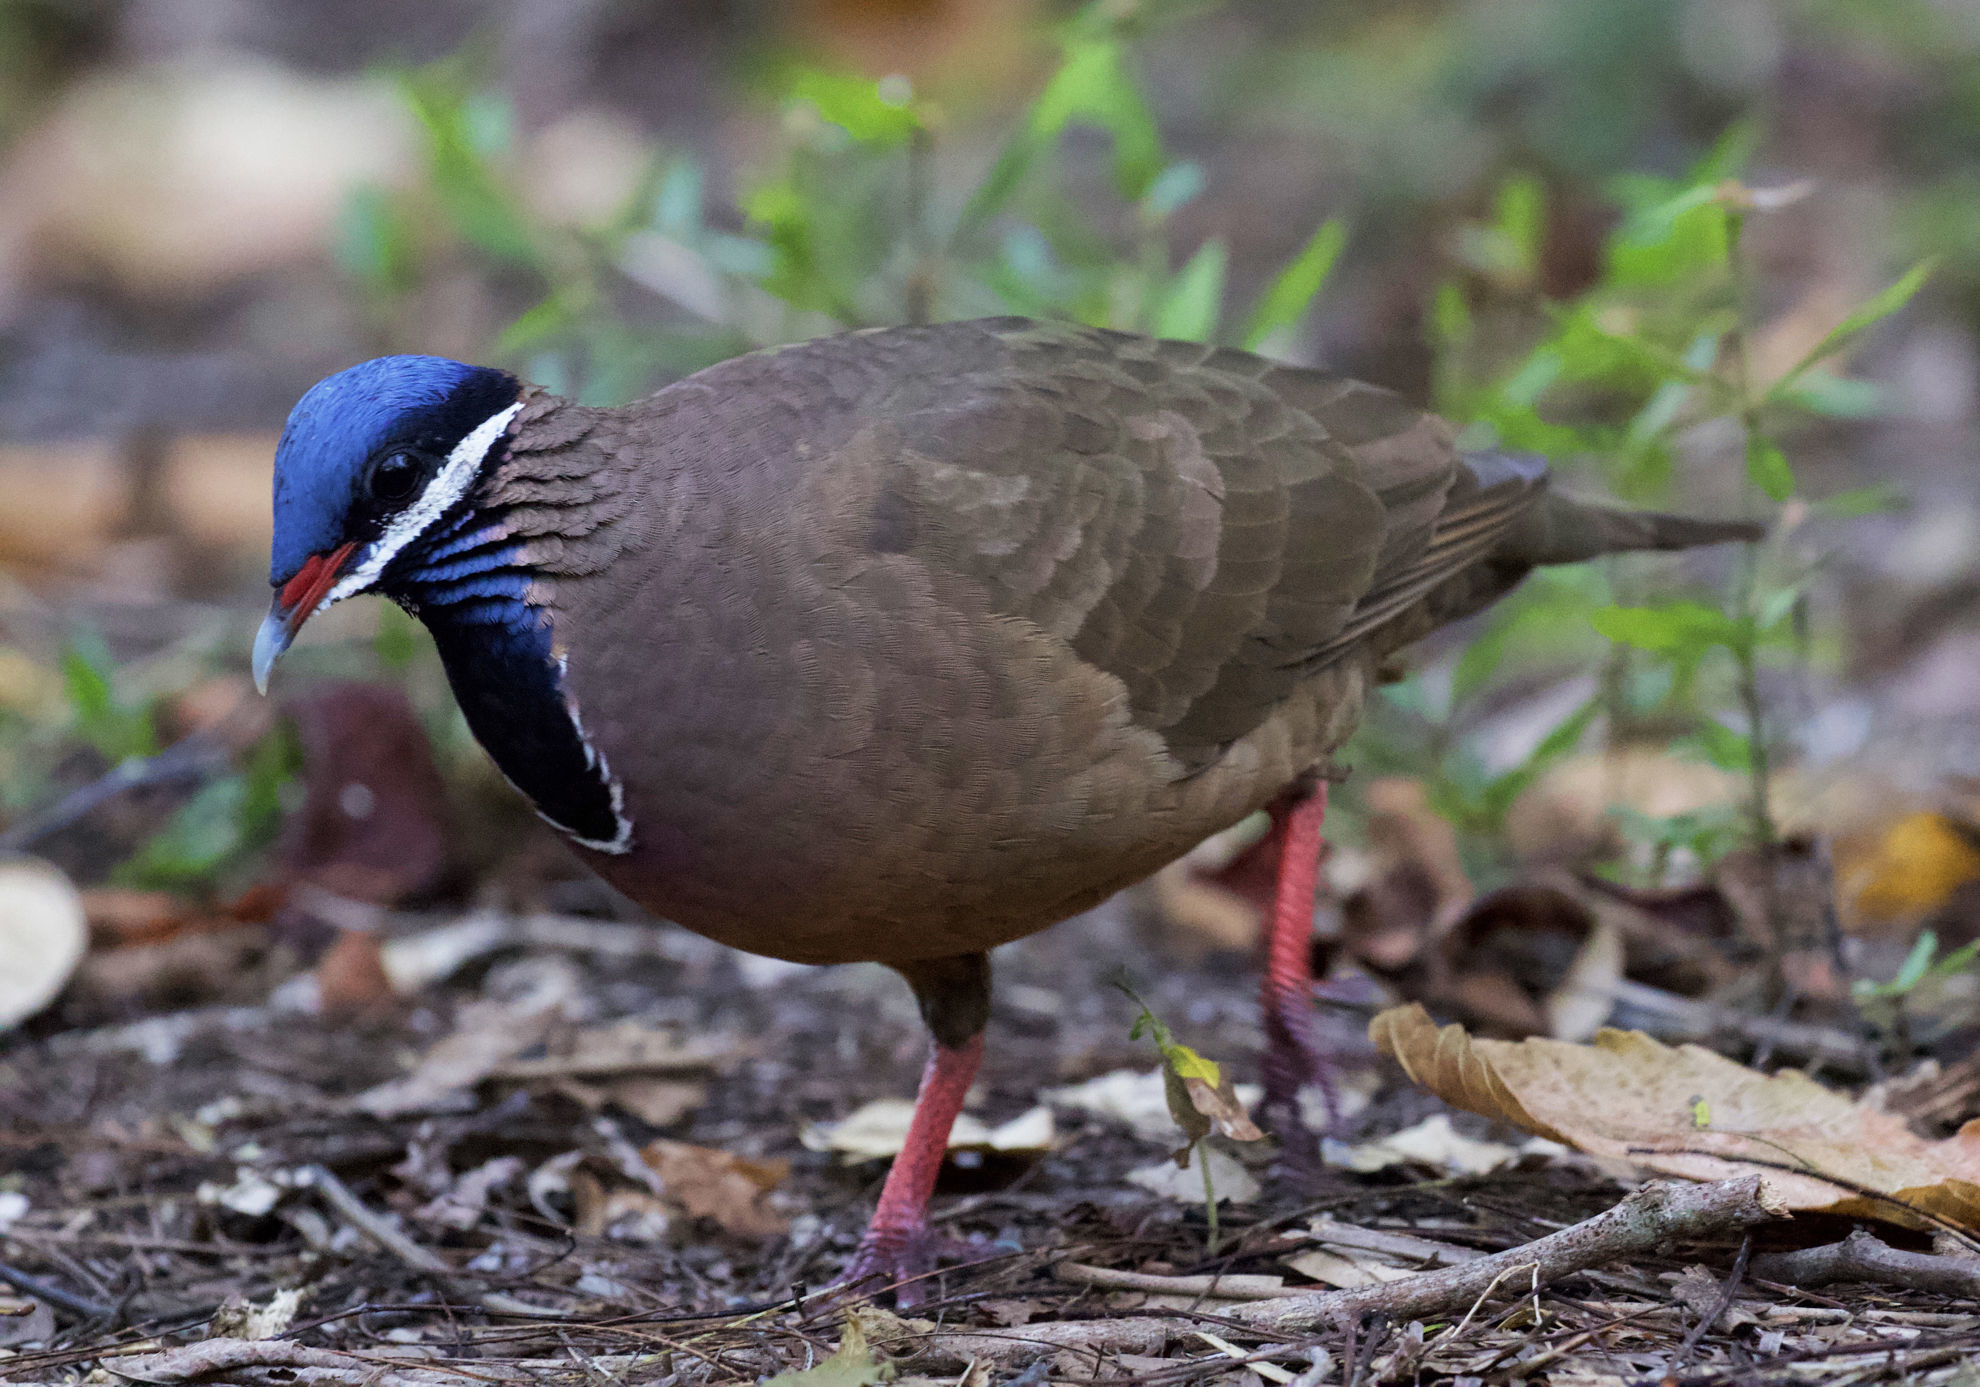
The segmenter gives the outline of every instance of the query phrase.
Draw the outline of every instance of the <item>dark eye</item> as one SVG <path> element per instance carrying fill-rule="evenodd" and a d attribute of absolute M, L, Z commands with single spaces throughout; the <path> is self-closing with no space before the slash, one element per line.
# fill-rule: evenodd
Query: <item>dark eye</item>
<path fill-rule="evenodd" d="M 396 505 L 410 499 L 418 488 L 424 469 L 416 457 L 408 453 L 398 452 L 385 455 L 374 464 L 367 479 L 367 486 L 371 498 L 382 503 Z"/>

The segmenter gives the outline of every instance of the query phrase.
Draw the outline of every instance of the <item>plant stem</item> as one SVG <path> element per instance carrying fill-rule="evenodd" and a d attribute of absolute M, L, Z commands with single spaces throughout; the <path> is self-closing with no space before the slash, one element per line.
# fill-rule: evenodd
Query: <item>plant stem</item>
<path fill-rule="evenodd" d="M 1198 1165 L 1204 1190 L 1207 1231 L 1206 1236 L 1206 1255 L 1213 1258 L 1218 1254 L 1220 1242 L 1217 1202 L 1208 1163 L 1208 1150 L 1200 1138 L 1192 1147 L 1192 1154 Z"/>
<path fill-rule="evenodd" d="M 1762 903 L 1776 984 L 1785 988 L 1780 966 L 1786 943 L 1782 936 L 1780 889 L 1775 851 L 1779 836 L 1771 805 L 1770 775 L 1771 766 L 1757 669 L 1759 557 L 1757 546 L 1748 546 L 1741 559 L 1734 603 L 1738 636 L 1731 648 L 1738 670 L 1738 695 L 1748 723 L 1750 836 L 1761 858 Z M 1759 401 L 1753 389 L 1750 346 L 1751 290 L 1749 268 L 1741 243 L 1745 214 L 1735 210 L 1728 214 L 1728 261 L 1735 295 L 1736 325 L 1733 330 L 1733 368 L 1739 408 L 1743 460 L 1754 457 L 1758 448 L 1771 445 L 1762 427 Z M 1754 487 L 1750 466 L 1742 466 L 1742 497 L 1750 504 Z"/>

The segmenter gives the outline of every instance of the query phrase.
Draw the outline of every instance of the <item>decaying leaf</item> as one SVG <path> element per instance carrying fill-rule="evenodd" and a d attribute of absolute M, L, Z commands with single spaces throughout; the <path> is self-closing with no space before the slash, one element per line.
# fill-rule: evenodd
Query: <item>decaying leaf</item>
<path fill-rule="evenodd" d="M 1174 1122 L 1167 1102 L 1165 1068 L 1143 1071 L 1124 1069 L 1111 1071 L 1076 1085 L 1046 1090 L 1041 1096 L 1051 1105 L 1085 1110 L 1127 1125 L 1143 1140 L 1166 1142 L 1174 1137 Z M 1261 1086 L 1242 1084 L 1233 1086 L 1232 1095 L 1247 1111 L 1263 1098 Z"/>
<path fill-rule="evenodd" d="M 654 1128 L 668 1127 L 707 1102 L 708 1088 L 701 1082 L 631 1075 L 595 1083 L 573 1079 L 554 1080 L 548 1087 L 593 1112 L 611 1104 Z"/>
<path fill-rule="evenodd" d="M 485 1213 L 491 1194 L 512 1183 L 524 1173 L 525 1164 L 520 1157 L 510 1155 L 493 1158 L 455 1178 L 429 1202 L 414 1212 L 413 1217 L 421 1222 L 462 1231 L 472 1228 Z"/>
<path fill-rule="evenodd" d="M 788 1221 L 766 1203 L 765 1196 L 787 1177 L 789 1162 L 753 1160 L 717 1149 L 660 1139 L 646 1146 L 640 1155 L 662 1180 L 668 1197 L 692 1216 L 710 1218 L 728 1232 L 750 1237 L 767 1237 L 787 1231 Z"/>
<path fill-rule="evenodd" d="M 762 1387 L 874 1387 L 889 1380 L 895 1374 L 892 1365 L 879 1362 L 873 1357 L 860 1316 L 851 1316 L 846 1320 L 838 1348 L 830 1357 L 808 1369 L 772 1376 L 763 1382 Z"/>
<path fill-rule="evenodd" d="M 30 859 L 0 860 L 0 961 L 0 1031 L 39 1012 L 59 994 L 83 956 L 88 941 L 88 926 L 82 900 L 69 880 L 56 868 Z"/>
<path fill-rule="evenodd" d="M 285 704 L 302 746 L 305 801 L 286 827 L 282 853 L 290 878 L 353 901 L 389 906 L 431 890 L 447 870 L 450 832 L 445 789 L 421 721 L 405 694 L 396 687 L 341 681 L 315 688 Z"/>
<path fill-rule="evenodd" d="M 1311 1279 L 1339 1289 L 1350 1289 L 1403 1279 L 1417 1274 L 1418 1268 L 1401 1266 L 1378 1254 L 1360 1250 L 1333 1251 L 1322 1249 L 1310 1249 L 1282 1259 L 1283 1265 Z"/>
<path fill-rule="evenodd" d="M 34 1298 L 0 1294 L 0 1348 L 46 1343 L 54 1337 L 57 1327 L 54 1313 L 46 1303 Z"/>
<path fill-rule="evenodd" d="M 547 1054 L 539 1058 L 506 1061 L 490 1071 L 490 1077 L 514 1080 L 557 1078 L 607 1079 L 628 1074 L 662 1074 L 704 1071 L 737 1053 L 739 1047 L 726 1040 L 685 1041 L 675 1029 L 651 1027 L 629 1020 L 608 1025 L 582 1028 L 552 1039 Z"/>
<path fill-rule="evenodd" d="M 580 1235 L 636 1244 L 661 1244 L 669 1238 L 672 1229 L 674 1209 L 648 1190 L 619 1186 L 608 1187 L 604 1181 L 587 1169 L 575 1168 L 565 1176 L 575 1210 L 574 1230 Z"/>
<path fill-rule="evenodd" d="M 1191 1146 L 1212 1132 L 1242 1142 L 1262 1139 L 1264 1134 L 1252 1121 L 1236 1093 L 1233 1082 L 1216 1063 L 1176 1040 L 1155 1014 L 1131 992 L 1127 993 L 1142 1008 L 1130 1031 L 1130 1040 L 1149 1035 L 1162 1055 L 1165 1098 L 1170 1115 Z M 1176 1159 L 1182 1165 L 1183 1153 L 1178 1151 Z"/>
<path fill-rule="evenodd" d="M 1519 1151 L 1505 1144 L 1472 1138 L 1456 1131 L 1446 1113 L 1434 1113 L 1415 1125 L 1365 1143 L 1349 1147 L 1340 1153 L 1340 1161 L 1346 1168 L 1362 1174 L 1413 1162 L 1458 1174 L 1484 1174 L 1519 1157 Z"/>
<path fill-rule="evenodd" d="M 1695 1045 L 1669 1047 L 1642 1033 L 1604 1029 L 1585 1045 L 1543 1039 L 1509 1042 L 1473 1039 L 1459 1026 L 1438 1027 L 1419 1005 L 1386 1010 L 1371 1022 L 1370 1037 L 1418 1082 L 1449 1103 L 1600 1156 L 1624 1158 L 1653 1171 L 1697 1180 L 1718 1180 L 1760 1168 L 1790 1208 L 1918 1225 L 1931 1215 L 1970 1229 L 1980 1228 L 1980 1120 L 1945 1141 L 1928 1141 L 1913 1135 L 1899 1118 L 1823 1087 L 1795 1070 L 1766 1076 Z"/>
<path fill-rule="evenodd" d="M 1163 948 L 1195 963 L 1212 951 L 1247 951 L 1256 946 L 1265 902 L 1269 900 L 1277 859 L 1276 844 L 1260 845 L 1269 830 L 1269 819 L 1261 812 L 1210 838 L 1182 858 L 1162 869 L 1150 881 Z"/>
<path fill-rule="evenodd" d="M 1206 1157 L 1211 1186 L 1217 1200 L 1243 1205 L 1256 1199 L 1261 1188 L 1257 1180 L 1235 1157 L 1217 1148 L 1198 1144 L 1184 1148 L 1177 1160 L 1165 1160 L 1131 1171 L 1127 1177 L 1130 1182 L 1158 1196 L 1186 1204 L 1203 1204 L 1205 1197 L 1203 1174 L 1196 1161 Z"/>
<path fill-rule="evenodd" d="M 837 1122 L 806 1125 L 800 1132 L 801 1143 L 811 1150 L 837 1152 L 846 1163 L 893 1158 L 902 1151 L 915 1105 L 909 1099 L 890 1098 L 871 1101 Z M 948 1149 L 989 1151 L 1005 1154 L 1036 1154 L 1051 1149 L 1057 1138 L 1050 1111 L 1041 1105 L 993 1129 L 968 1113 L 959 1114 L 951 1130 Z"/>
<path fill-rule="evenodd" d="M 290 1288 L 274 1292 L 266 1303 L 258 1304 L 244 1299 L 237 1293 L 229 1297 L 215 1313 L 209 1327 L 209 1336 L 258 1341 L 279 1338 L 285 1334 L 295 1319 L 302 1300 L 302 1291 Z"/>
<path fill-rule="evenodd" d="M 559 999 L 531 999 L 519 1004 L 493 1000 L 478 1001 L 461 1009 L 454 1032 L 441 1040 L 423 1057 L 410 1074 L 367 1090 L 352 1100 L 355 1107 L 374 1116 L 387 1117 L 460 1106 L 465 1091 L 486 1078 L 499 1065 L 539 1042 L 551 1026 L 553 1009 Z"/>

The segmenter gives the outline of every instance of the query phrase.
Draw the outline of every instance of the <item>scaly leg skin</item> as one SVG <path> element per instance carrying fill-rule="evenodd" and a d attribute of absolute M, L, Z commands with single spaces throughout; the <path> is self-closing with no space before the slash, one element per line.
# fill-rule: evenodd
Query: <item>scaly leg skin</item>
<path fill-rule="evenodd" d="M 1280 1138 L 1285 1164 L 1297 1180 L 1308 1181 L 1321 1171 L 1319 1141 L 1301 1119 L 1298 1096 L 1306 1084 L 1318 1085 L 1324 1095 L 1331 1124 L 1339 1110 L 1332 1067 L 1315 1044 L 1313 1029 L 1314 994 L 1311 961 L 1313 923 L 1327 794 L 1325 781 L 1318 781 L 1310 792 L 1296 792 L 1272 806 L 1273 832 L 1279 851 L 1275 888 L 1267 920 L 1267 955 L 1260 999 L 1267 1042 L 1262 1068 L 1265 1090 L 1262 1111 L 1267 1123 Z"/>
<path fill-rule="evenodd" d="M 868 1291 L 895 1288 L 897 1305 L 906 1309 L 920 1299 L 923 1285 L 912 1280 L 933 1269 L 937 1257 L 949 1241 L 929 1231 L 926 1210 L 946 1153 L 950 1131 L 979 1068 L 985 1039 L 980 1029 L 958 1048 L 935 1042 L 923 1076 L 906 1142 L 887 1175 L 875 1212 L 840 1286 L 848 1290 Z"/>

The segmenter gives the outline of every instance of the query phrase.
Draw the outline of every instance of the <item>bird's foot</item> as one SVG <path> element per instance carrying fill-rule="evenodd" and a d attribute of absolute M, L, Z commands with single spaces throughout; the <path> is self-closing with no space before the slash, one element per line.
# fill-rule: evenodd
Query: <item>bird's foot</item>
<path fill-rule="evenodd" d="M 936 1232 L 921 1221 L 912 1225 L 896 1227 L 870 1227 L 862 1238 L 848 1266 L 832 1290 L 832 1295 L 866 1296 L 892 1291 L 897 1309 L 909 1310 L 928 1300 L 932 1275 L 942 1263 L 980 1259 L 987 1246 Z"/>
<path fill-rule="evenodd" d="M 1310 995 L 1281 996 L 1265 1011 L 1267 1046 L 1262 1065 L 1264 1094 L 1260 1109 L 1266 1125 L 1279 1139 L 1285 1172 L 1302 1188 L 1314 1185 L 1325 1171 L 1318 1134 L 1305 1120 L 1301 1095 L 1307 1088 L 1317 1089 L 1325 1105 L 1326 1129 L 1337 1127 L 1341 1112 L 1336 1066 L 1314 1041 Z"/>

